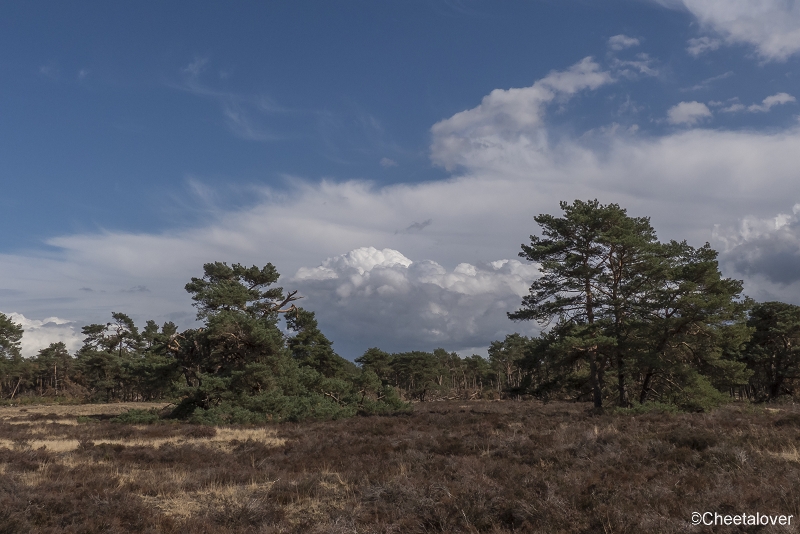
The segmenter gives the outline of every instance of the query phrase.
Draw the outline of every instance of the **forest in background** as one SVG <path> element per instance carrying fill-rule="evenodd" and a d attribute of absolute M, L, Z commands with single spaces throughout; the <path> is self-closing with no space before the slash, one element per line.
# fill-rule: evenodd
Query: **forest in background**
<path fill-rule="evenodd" d="M 113 313 L 109 322 L 84 326 L 84 345 L 72 355 L 63 343 L 54 343 L 29 359 L 20 354 L 21 327 L 0 313 L 0 393 L 5 402 L 31 402 L 43 398 L 60 401 L 91 402 L 171 400 L 176 404 L 171 416 L 202 423 L 240 423 L 311 418 L 334 419 L 358 414 L 389 413 L 408 410 L 408 401 L 534 397 L 538 399 L 588 401 L 599 411 L 605 407 L 705 411 L 734 398 L 760 402 L 795 396 L 800 376 L 800 307 L 782 302 L 756 302 L 742 295 L 742 282 L 721 276 L 716 253 L 708 244 L 697 249 L 682 241 L 659 242 L 647 217 L 630 217 L 619 205 L 577 201 L 561 204 L 562 216 L 536 215 L 541 234 L 522 247 L 521 256 L 541 266 L 541 274 L 510 319 L 518 321 L 535 320 L 544 328 L 538 338 L 512 334 L 490 344 L 487 359 L 476 355 L 464 358 L 445 349 L 391 353 L 372 347 L 353 362 L 339 356 L 319 327 L 313 312 L 296 306 L 297 294 L 275 286 L 279 276 L 271 263 L 262 268 L 217 262 L 204 265 L 204 275 L 187 283 L 203 327 L 179 331 L 175 324 L 149 321 L 140 329 L 125 313 Z M 278 327 L 281 316 L 286 322 L 285 332 Z"/>

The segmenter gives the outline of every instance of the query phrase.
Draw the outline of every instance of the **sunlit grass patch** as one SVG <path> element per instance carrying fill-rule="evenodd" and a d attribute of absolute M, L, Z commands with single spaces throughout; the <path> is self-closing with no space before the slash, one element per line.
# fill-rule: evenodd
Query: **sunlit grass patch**
<path fill-rule="evenodd" d="M 36 439 L 25 442 L 33 449 L 38 449 L 42 447 L 51 452 L 67 452 L 76 450 L 79 446 L 79 440 L 75 439 Z"/>
<path fill-rule="evenodd" d="M 125 403 L 101 404 L 80 404 L 44 405 L 0 406 L 0 420 L 8 420 L 14 418 L 18 421 L 28 419 L 32 416 L 44 416 L 52 414 L 61 418 L 67 417 L 90 416 L 106 415 L 110 416 L 117 415 L 132 409 L 148 410 L 152 409 L 161 410 L 170 404 L 162 402 L 127 402 Z"/>
<path fill-rule="evenodd" d="M 287 440 L 277 437 L 277 430 L 273 428 L 242 428 L 220 427 L 215 429 L 215 434 L 207 437 L 191 437 L 184 435 L 156 438 L 144 436 L 138 436 L 122 439 L 100 439 L 92 441 L 95 445 L 106 444 L 115 445 L 150 447 L 158 448 L 166 444 L 180 445 L 187 444 L 201 444 L 213 446 L 225 451 L 231 451 L 237 442 L 252 440 L 267 446 L 276 447 L 283 446 Z M 146 427 L 133 427 L 142 430 Z"/>
<path fill-rule="evenodd" d="M 772 452 L 768 451 L 768 454 L 774 457 L 784 460 L 792 462 L 800 463 L 800 451 L 795 446 L 791 446 L 791 447 L 785 450 L 777 452 Z"/>

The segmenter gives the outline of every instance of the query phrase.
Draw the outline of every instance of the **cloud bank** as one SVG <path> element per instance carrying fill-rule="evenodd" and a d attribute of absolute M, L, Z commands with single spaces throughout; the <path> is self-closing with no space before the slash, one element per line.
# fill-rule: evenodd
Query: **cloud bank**
<path fill-rule="evenodd" d="M 720 244 L 724 259 L 736 272 L 746 275 L 757 275 L 773 284 L 788 286 L 800 281 L 800 204 L 794 204 L 791 214 L 781 213 L 773 217 L 761 218 L 753 216 L 745 216 L 737 226 L 724 229 L 716 228 L 714 234 L 715 241 Z"/>
<path fill-rule="evenodd" d="M 499 339 L 516 330 L 505 314 L 518 308 L 522 297 L 539 274 L 537 266 L 514 260 L 502 260 L 474 265 L 463 262 L 450 271 L 433 260 L 412 261 L 396 250 L 362 247 L 345 254 L 327 259 L 315 268 L 300 268 L 291 281 L 313 305 L 324 331 L 339 340 L 336 349 L 354 358 L 366 348 L 349 340 L 362 338 L 365 331 L 370 331 L 386 350 L 428 350 L 439 345 L 451 347 L 458 339 L 457 349 L 485 346 L 488 340 Z M 521 326 L 525 332 L 534 332 L 534 324 Z"/>
<path fill-rule="evenodd" d="M 57 317 L 49 317 L 43 320 L 30 319 L 21 314 L 12 312 L 6 314 L 13 322 L 22 326 L 24 331 L 21 343 L 21 349 L 24 356 L 28 357 L 36 355 L 39 350 L 48 347 L 51 343 L 63 342 L 72 353 L 81 346 L 83 337 L 80 332 L 80 327 L 74 323 Z"/>
<path fill-rule="evenodd" d="M 172 320 L 184 327 L 193 323 L 190 297 L 181 289 L 191 277 L 201 275 L 203 262 L 223 261 L 262 265 L 271 261 L 283 275 L 281 285 L 304 293 L 303 306 L 318 313 L 324 330 L 350 357 L 373 345 L 401 349 L 439 345 L 452 351 L 487 345 L 503 332 L 532 326 L 508 322 L 504 313 L 516 307 L 532 275 L 531 266 L 510 260 L 499 265 L 498 258 L 513 258 L 530 234 L 538 232 L 532 216 L 541 213 L 558 213 L 559 200 L 588 199 L 620 203 L 633 216 L 649 216 L 661 239 L 685 239 L 697 246 L 712 238 L 712 229 L 737 228 L 742 219 L 765 220 L 800 200 L 796 177 L 800 162 L 800 131 L 796 128 L 768 132 L 711 130 L 693 127 L 706 113 L 700 106 L 676 106 L 674 121 L 688 127 L 657 136 L 617 127 L 555 135 L 549 121 L 551 112 L 570 107 L 573 98 L 619 82 L 614 70 L 588 58 L 522 88 L 494 90 L 475 105 L 431 126 L 431 162 L 452 171 L 448 180 L 378 187 L 367 181 L 307 181 L 293 178 L 287 190 L 261 189 L 250 208 L 237 211 L 213 211 L 201 227 L 147 234 L 113 232 L 65 235 L 47 241 L 60 252 L 0 254 L 3 307 L 36 319 L 56 315 L 81 324 L 106 321 L 112 311 L 126 312 L 142 324 L 145 319 Z M 760 279 L 774 285 L 790 275 L 774 272 L 755 255 L 745 264 L 725 263 L 730 274 L 743 273 L 752 288 Z M 800 303 L 800 290 L 793 284 L 781 293 L 784 299 Z M 789 254 L 786 238 L 776 250 Z"/>

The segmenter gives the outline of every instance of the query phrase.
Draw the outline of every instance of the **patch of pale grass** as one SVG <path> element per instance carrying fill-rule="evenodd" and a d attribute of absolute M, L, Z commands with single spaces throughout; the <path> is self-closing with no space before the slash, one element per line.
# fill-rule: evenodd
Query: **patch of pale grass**
<path fill-rule="evenodd" d="M 101 458 L 92 459 L 91 457 L 73 454 L 69 452 L 60 455 L 58 458 L 59 463 L 65 467 L 69 468 L 73 468 L 89 464 L 96 466 L 114 466 L 114 461 L 109 459 Z"/>
<path fill-rule="evenodd" d="M 34 440 L 28 440 L 27 443 L 33 449 L 38 449 L 42 447 L 51 452 L 70 452 L 76 450 L 79 445 L 79 440 L 75 439 L 38 439 Z"/>
<path fill-rule="evenodd" d="M 11 406 L 0 406 L 0 419 L 8 419 L 14 417 L 25 417 L 31 415 L 48 415 L 53 414 L 59 417 L 72 417 L 98 415 L 117 415 L 131 409 L 147 410 L 152 409 L 160 410 L 166 407 L 170 403 L 158 402 L 127 402 L 123 403 L 97 404 L 64 405 L 54 404 Z"/>
<path fill-rule="evenodd" d="M 796 462 L 800 462 L 800 451 L 794 446 L 790 447 L 792 448 L 779 452 L 769 452 L 769 454 L 773 456 L 787 461 Z"/>
<path fill-rule="evenodd" d="M 324 489 L 336 493 L 347 492 L 351 489 L 349 484 L 343 479 L 339 473 L 325 470 L 319 474 L 326 476 L 319 481 L 320 486 Z"/>
<path fill-rule="evenodd" d="M 259 428 L 234 428 L 222 427 L 217 429 L 217 435 L 210 440 L 213 441 L 225 441 L 229 442 L 234 440 L 245 441 L 249 439 L 263 443 L 267 445 L 278 446 L 285 445 L 286 439 L 277 437 L 277 430 L 263 427 Z"/>
<path fill-rule="evenodd" d="M 43 465 L 38 470 L 25 472 L 17 476 L 17 480 L 24 485 L 31 487 L 35 487 L 49 482 L 49 478 L 47 470 Z"/>
<path fill-rule="evenodd" d="M 134 467 L 121 469 L 118 468 L 114 470 L 114 475 L 117 479 L 120 487 L 128 485 L 135 485 L 147 482 L 155 482 L 157 486 L 176 487 L 180 487 L 186 482 L 191 480 L 192 473 L 184 470 L 171 468 L 161 469 L 153 469 Z"/>
<path fill-rule="evenodd" d="M 43 447 L 47 450 L 53 452 L 69 452 L 77 449 L 79 445 L 79 441 L 75 439 L 39 439 L 13 441 L 5 439 L 0 439 L 0 448 L 5 448 L 12 449 L 22 447 L 36 450 Z"/>
<path fill-rule="evenodd" d="M 277 431 L 271 428 L 237 428 L 219 427 L 215 436 L 195 438 L 184 436 L 177 436 L 153 438 L 145 437 L 134 437 L 123 439 L 101 439 L 93 440 L 95 445 L 105 444 L 116 445 L 150 447 L 157 448 L 166 444 L 182 445 L 187 444 L 204 444 L 229 453 L 233 448 L 232 441 L 236 440 L 240 441 L 253 440 L 272 447 L 279 447 L 285 444 L 286 439 L 277 437 Z M 27 439 L 21 442 L 16 442 L 6 439 L 0 439 L 0 448 L 7 448 L 12 449 L 20 443 L 25 443 L 25 447 L 36 449 L 43 447 L 49 451 L 61 453 L 75 451 L 79 446 L 79 440 L 66 437 L 61 437 L 54 435 L 60 428 L 56 426 L 41 424 L 37 421 L 30 424 L 32 436 L 42 436 L 37 439 Z M 147 427 L 137 425 L 137 429 L 142 430 Z"/>
<path fill-rule="evenodd" d="M 199 513 L 204 509 L 203 503 L 190 494 L 183 494 L 176 497 L 150 496 L 143 495 L 139 497 L 147 505 L 158 510 L 167 516 L 181 518 L 187 518 Z"/>
<path fill-rule="evenodd" d="M 233 428 L 219 427 L 214 437 L 193 438 L 184 436 L 175 436 L 163 438 L 136 437 L 124 439 L 103 439 L 95 440 L 94 444 L 120 444 L 126 446 L 140 446 L 159 447 L 165 444 L 202 444 L 211 445 L 228 452 L 233 449 L 231 442 L 235 440 L 241 441 L 252 440 L 260 442 L 268 446 L 280 447 L 287 441 L 283 438 L 278 438 L 276 430 L 269 428 Z"/>
<path fill-rule="evenodd" d="M 241 485 L 231 484 L 227 485 L 219 484 L 212 484 L 200 490 L 191 492 L 180 492 L 174 495 L 162 495 L 154 496 L 140 495 L 141 499 L 147 504 L 156 508 L 167 516 L 186 518 L 204 511 L 222 508 L 226 502 L 245 502 L 252 499 L 256 495 L 261 495 L 270 490 L 276 481 L 257 482 Z M 187 472 L 186 476 L 191 476 Z"/>

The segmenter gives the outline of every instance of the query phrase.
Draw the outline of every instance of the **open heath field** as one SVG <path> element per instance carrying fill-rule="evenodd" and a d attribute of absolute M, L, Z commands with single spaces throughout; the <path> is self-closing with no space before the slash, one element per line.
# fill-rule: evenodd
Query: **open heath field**
<path fill-rule="evenodd" d="M 130 408 L 164 408 L 163 404 L 0 407 L 0 533 L 90 533 L 141 532 L 145 533 L 308 532 L 330 533 L 515 532 L 565 533 L 796 532 L 800 509 L 800 412 L 790 405 L 773 408 L 731 405 L 708 414 L 591 415 L 582 403 L 476 402 L 418 403 L 411 414 L 260 426 L 214 427 L 172 423 L 133 425 L 114 421 L 114 416 Z M 728 514 L 782 514 L 794 516 L 790 525 L 694 527 L 692 512 Z"/>

